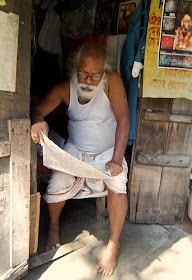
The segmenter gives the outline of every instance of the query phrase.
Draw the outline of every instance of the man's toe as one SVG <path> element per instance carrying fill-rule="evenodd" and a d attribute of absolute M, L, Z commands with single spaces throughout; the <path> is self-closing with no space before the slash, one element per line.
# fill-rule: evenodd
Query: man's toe
<path fill-rule="evenodd" d="M 101 275 L 104 270 L 101 266 L 98 271 Z"/>
<path fill-rule="evenodd" d="M 102 274 L 103 276 L 107 275 L 107 270 L 103 270 Z"/>
<path fill-rule="evenodd" d="M 61 245 L 60 243 L 56 243 L 55 248 L 59 248 Z"/>

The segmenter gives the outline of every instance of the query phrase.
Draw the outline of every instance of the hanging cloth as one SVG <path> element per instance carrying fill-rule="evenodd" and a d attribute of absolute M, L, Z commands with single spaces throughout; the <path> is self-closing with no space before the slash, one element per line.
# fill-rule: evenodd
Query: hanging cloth
<path fill-rule="evenodd" d="M 132 145 L 132 144 L 136 137 L 136 120 L 137 104 L 138 94 L 139 70 L 137 75 L 132 76 L 133 66 L 135 61 L 141 64 L 143 63 L 145 46 L 146 34 L 147 29 L 148 19 L 149 4 L 150 0 L 141 0 L 134 14 L 131 22 L 129 26 L 128 32 L 122 51 L 120 64 L 120 68 L 121 76 L 123 80 L 127 95 L 129 107 L 130 115 L 130 129 L 129 136 L 128 145 Z"/>

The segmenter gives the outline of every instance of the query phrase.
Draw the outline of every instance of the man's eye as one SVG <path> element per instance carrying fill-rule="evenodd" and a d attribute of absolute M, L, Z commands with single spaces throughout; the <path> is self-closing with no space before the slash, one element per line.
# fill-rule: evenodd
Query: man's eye
<path fill-rule="evenodd" d="M 79 75 L 82 76 L 87 76 L 88 74 L 83 72 L 79 72 Z"/>

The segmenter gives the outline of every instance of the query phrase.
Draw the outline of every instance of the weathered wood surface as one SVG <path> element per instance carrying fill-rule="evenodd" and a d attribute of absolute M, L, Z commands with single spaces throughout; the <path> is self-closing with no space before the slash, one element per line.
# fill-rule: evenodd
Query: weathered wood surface
<path fill-rule="evenodd" d="M 129 186 L 130 192 L 130 219 L 132 222 L 147 223 L 174 224 L 176 218 L 182 219 L 184 214 L 186 203 L 189 183 L 191 164 L 186 168 L 166 166 L 149 166 L 137 163 L 135 158 L 134 160 L 132 174 Z M 191 158 L 192 152 L 192 124 L 190 123 L 166 121 L 167 119 L 163 121 L 153 121 L 145 119 L 145 112 L 149 110 L 162 112 L 162 114 L 187 116 L 191 116 L 192 110 L 192 102 L 188 100 L 178 99 L 149 99 L 142 99 L 141 104 L 136 143 L 136 154 L 139 152 L 151 154 L 155 159 L 160 154 L 167 154 L 171 156 L 182 154 Z"/>
<path fill-rule="evenodd" d="M 176 218 L 183 220 L 186 204 L 187 200 L 191 169 L 191 165 L 190 167 L 186 168 L 163 167 L 162 177 L 158 203 L 157 209 L 156 222 L 159 223 L 174 224 Z M 165 153 L 172 154 L 180 153 L 192 156 L 192 124 L 171 122 L 169 124 L 169 130 L 167 136 L 167 140 L 166 144 Z M 173 99 L 171 114 L 181 114 L 190 115 L 192 111 L 192 101 L 185 99 Z"/>
<path fill-rule="evenodd" d="M 131 183 L 130 188 L 130 221 L 136 223 L 155 223 L 155 221 L 158 199 L 159 187 L 161 179 L 161 173 L 162 167 L 150 167 L 150 173 L 147 167 L 140 165 L 134 164 L 132 171 Z"/>
<path fill-rule="evenodd" d="M 29 254 L 30 256 L 34 256 L 37 252 L 38 246 L 39 226 L 40 208 L 40 202 L 41 196 L 39 192 L 30 196 L 30 235 L 29 250 Z"/>
<path fill-rule="evenodd" d="M 24 262 L 13 268 L 10 268 L 10 270 L 6 271 L 4 275 L 0 277 L 0 280 L 13 280 L 17 279 L 17 280 L 21 279 L 20 276 L 24 277 L 28 272 L 28 264 L 26 260 L 25 262 Z"/>
<path fill-rule="evenodd" d="M 30 193 L 33 194 L 37 193 L 38 189 L 37 191 L 37 149 L 36 145 L 32 140 L 31 138 L 31 174 Z"/>
<path fill-rule="evenodd" d="M 12 113 L 14 118 L 25 118 L 29 117 L 30 99 L 30 93 L 29 95 L 30 87 L 30 72 L 31 62 L 30 64 L 31 58 L 31 22 L 32 0 L 20 0 L 16 1 L 12 0 L 6 2 L 6 6 L 2 7 L 1 6 L 1 10 L 8 13 L 11 12 L 19 15 L 19 32 L 18 53 L 17 62 L 16 93 L 17 94 L 13 93 Z"/>
<path fill-rule="evenodd" d="M 139 164 L 147 165 L 170 166 L 181 167 L 185 168 L 190 166 L 190 160 L 191 160 L 190 156 L 186 155 L 175 155 L 165 154 L 161 154 L 156 157 L 155 157 L 148 153 L 145 153 L 138 151 L 136 155 L 136 162 Z"/>
<path fill-rule="evenodd" d="M 191 123 L 192 125 L 192 116 L 182 115 L 177 115 L 166 113 L 154 112 L 150 112 L 146 111 L 145 114 L 144 118 L 147 120 L 156 121 L 163 121 L 176 122 Z M 192 112 L 191 113 L 192 115 Z"/>
<path fill-rule="evenodd" d="M 104 197 L 99 197 L 101 198 L 96 198 L 96 205 L 97 217 L 97 221 L 101 223 L 105 221 L 105 217 L 106 216 L 102 215 L 103 211 L 105 211 L 106 207 L 106 198 Z"/>
<path fill-rule="evenodd" d="M 161 178 L 162 168 L 161 166 L 152 166 L 138 165 L 136 162 L 134 157 L 132 170 L 132 174 L 129 181 L 130 211 L 130 221 L 140 223 L 154 223 L 156 215 L 158 199 L 158 195 L 159 191 Z M 135 156 L 139 150 L 140 151 L 147 153 L 153 154 L 155 156 L 164 153 L 165 144 L 166 140 L 166 136 L 168 128 L 168 123 L 162 122 L 152 122 L 144 119 L 144 113 L 147 109 L 151 109 L 164 112 L 170 112 L 171 102 L 169 99 L 161 99 L 141 98 L 139 111 L 137 135 L 135 147 Z"/>
<path fill-rule="evenodd" d="M 21 120 L 9 120 L 9 129 L 11 145 L 10 168 L 10 189 L 11 197 L 10 201 L 12 209 L 10 210 L 12 211 L 11 218 L 12 218 L 11 225 L 12 238 L 11 239 L 12 267 L 16 266 L 28 259 L 29 253 L 29 229 L 30 207 L 30 140 L 30 120 Z"/>
<path fill-rule="evenodd" d="M 12 155 L 8 156 L 8 146 L 7 148 L 6 157 L 0 158 L 0 207 L 1 215 L 0 240 L 0 250 L 1 254 L 0 269 L 0 273 L 1 277 L 9 275 L 9 279 L 14 279 L 27 270 L 26 263 L 28 258 L 29 244 L 29 204 L 30 190 L 29 181 L 30 149 L 29 120 L 24 120 L 29 118 L 30 98 L 30 67 L 31 55 L 30 51 L 31 43 L 31 18 L 32 0 L 17 0 L 19 1 L 9 0 L 4 7 L 0 6 L 0 10 L 7 13 L 10 12 L 19 15 L 19 40 L 17 62 L 17 71 L 16 92 L 8 92 L 0 91 L 0 141 L 10 141 Z M 16 124 L 17 119 L 22 119 L 22 126 L 20 121 Z M 13 119 L 15 120 L 8 125 L 8 121 Z M 9 136 L 14 140 L 12 144 Z"/>
<path fill-rule="evenodd" d="M 9 168 L 10 170 L 9 161 L 9 157 L 2 157 L 4 158 L 0 158 L 0 223 L 1 221 L 0 230 L 0 255 L 1 253 L 0 262 L 0 275 L 9 268 L 10 262 L 10 254 L 9 250 L 10 238 L 10 226 L 9 228 L 10 222 L 10 201 L 9 180 Z"/>
<path fill-rule="evenodd" d="M 0 141 L 4 141 L 9 140 L 8 125 L 8 120 L 12 118 L 12 111 L 13 93 L 5 92 L 0 91 Z"/>
<path fill-rule="evenodd" d="M 63 245 L 58 248 L 33 257 L 28 260 L 29 269 L 31 269 L 37 267 L 46 263 L 52 261 L 61 257 L 72 252 L 81 248 L 85 246 L 85 245 L 84 241 L 80 240 L 79 240 L 77 241 L 76 241 L 69 243 Z"/>
<path fill-rule="evenodd" d="M 10 154 L 10 141 L 3 141 L 1 142 L 0 143 L 0 157 L 3 157 L 11 155 Z"/>
<path fill-rule="evenodd" d="M 188 207 L 188 211 L 187 212 L 190 219 L 192 222 L 192 190 L 191 188 L 189 192 Z"/>

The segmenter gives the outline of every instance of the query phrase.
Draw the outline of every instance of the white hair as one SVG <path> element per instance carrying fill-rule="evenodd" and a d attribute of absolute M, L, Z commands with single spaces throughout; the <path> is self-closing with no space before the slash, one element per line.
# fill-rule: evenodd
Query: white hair
<path fill-rule="evenodd" d="M 94 50 L 98 52 L 104 59 L 104 69 L 105 79 L 107 80 L 109 74 L 114 70 L 112 66 L 113 62 L 112 64 L 113 59 L 109 56 L 107 55 L 106 50 L 104 47 L 98 44 L 88 43 L 84 43 L 86 44 L 81 45 L 77 51 L 73 52 L 71 56 L 68 59 L 66 65 L 66 71 L 69 78 L 71 78 L 76 72 L 76 68 L 80 60 L 82 53 L 88 53 L 86 52 L 88 49 L 88 52 L 94 48 Z"/>

